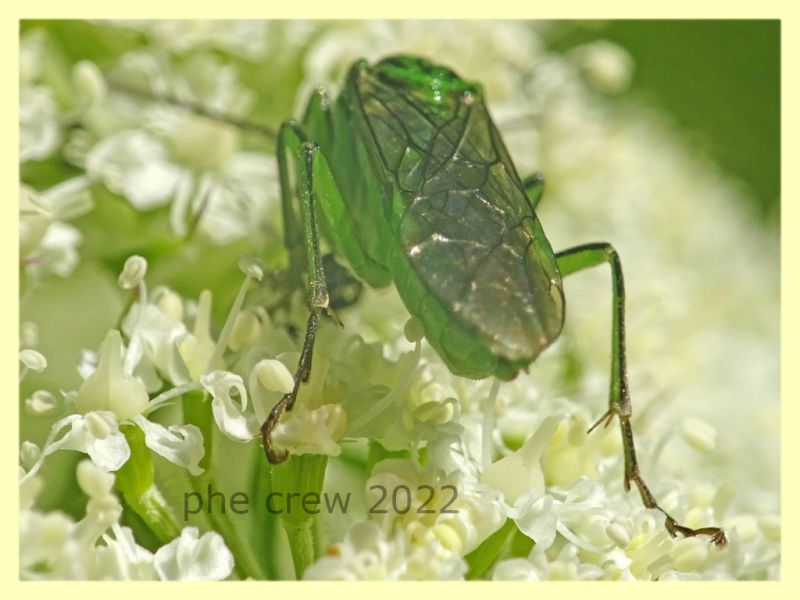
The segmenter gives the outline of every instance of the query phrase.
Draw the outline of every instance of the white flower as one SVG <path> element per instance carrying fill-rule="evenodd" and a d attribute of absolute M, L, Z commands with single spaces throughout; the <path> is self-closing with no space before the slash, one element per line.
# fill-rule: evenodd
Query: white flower
<path fill-rule="evenodd" d="M 153 564 L 154 557 L 152 553 L 137 544 L 130 528 L 114 524 L 111 528 L 113 536 L 107 534 L 102 537 L 103 543 L 95 548 L 94 579 L 111 580 L 153 580 L 158 577 Z"/>
<path fill-rule="evenodd" d="M 134 255 L 127 258 L 123 268 L 118 278 L 118 284 L 124 289 L 132 289 L 140 285 L 144 278 L 147 270 L 147 261 L 142 256 Z"/>
<path fill-rule="evenodd" d="M 86 554 L 75 533 L 76 526 L 68 516 L 60 512 L 42 513 L 35 511 L 24 511 L 20 516 L 20 550 L 19 559 L 21 579 L 86 579 L 89 571 Z"/>
<path fill-rule="evenodd" d="M 82 241 L 82 235 L 78 229 L 61 222 L 55 222 L 50 225 L 40 243 L 34 260 L 28 259 L 27 271 L 40 277 L 49 272 L 62 277 L 66 277 L 72 273 L 79 263 L 79 256 L 77 248 Z"/>
<path fill-rule="evenodd" d="M 19 73 L 20 93 L 19 97 L 20 119 L 19 141 L 20 147 L 20 162 L 45 159 L 55 151 L 61 139 L 60 116 L 51 89 L 42 81 L 46 66 L 53 58 L 47 46 L 47 34 L 42 30 L 37 28 L 24 33 L 20 40 L 20 58 Z"/>
<path fill-rule="evenodd" d="M 77 468 L 77 481 L 82 491 L 89 497 L 84 518 L 77 522 L 61 512 L 44 513 L 33 509 L 33 500 L 41 489 L 41 480 L 37 477 L 29 478 L 20 490 L 26 493 L 21 499 L 20 532 L 20 579 L 83 580 L 223 579 L 229 576 L 233 567 L 233 558 L 220 536 L 212 531 L 199 538 L 196 528 L 185 528 L 178 538 L 160 548 L 155 555 L 137 544 L 130 529 L 119 525 L 122 507 L 113 492 L 114 476 L 97 467 L 90 461 L 82 461 Z"/>
<path fill-rule="evenodd" d="M 618 93 L 624 91 L 629 85 L 632 77 L 633 61 L 629 53 L 621 46 L 605 40 L 598 40 L 573 49 L 570 53 L 584 72 L 589 82 L 599 90 L 606 93 Z"/>
<path fill-rule="evenodd" d="M 25 86 L 20 89 L 20 162 L 44 159 L 54 152 L 60 141 L 61 136 L 57 109 L 49 89 L 43 86 Z"/>
<path fill-rule="evenodd" d="M 135 373 L 140 376 L 155 371 L 170 383 L 178 385 L 199 381 L 200 377 L 205 374 L 217 344 L 210 334 L 212 297 L 208 290 L 201 291 L 194 317 L 193 329 L 189 331 L 183 322 L 184 314 L 181 298 L 169 289 L 161 287 L 155 289 L 151 301 L 144 305 L 136 302 L 122 322 L 123 331 L 132 339 L 137 335 L 141 341 L 139 351 L 143 354 L 132 361 L 136 364 Z"/>
<path fill-rule="evenodd" d="M 157 423 L 148 420 L 141 414 L 132 419 L 144 432 L 146 446 L 171 462 L 186 468 L 193 475 L 197 476 L 204 471 L 198 464 L 205 454 L 202 432 L 195 426 L 191 424 L 183 425 L 172 425 L 165 427 Z"/>
<path fill-rule="evenodd" d="M 496 581 L 538 581 L 539 577 L 531 562 L 523 558 L 514 558 L 500 561 L 494 566 L 492 579 Z"/>
<path fill-rule="evenodd" d="M 32 508 L 32 499 L 24 505 L 20 520 L 20 575 L 22 579 L 85 579 L 94 577 L 93 550 L 97 541 L 106 530 L 116 524 L 122 513 L 122 508 L 115 495 L 111 491 L 115 478 L 93 465 L 91 461 L 83 461 L 78 465 L 77 478 L 80 488 L 89 497 L 84 518 L 77 522 L 60 512 L 42 513 Z M 32 478 L 29 482 L 35 482 L 38 478 Z"/>
<path fill-rule="evenodd" d="M 421 543 L 412 543 L 407 529 L 399 529 L 393 535 L 388 533 L 386 528 L 373 521 L 363 521 L 350 528 L 342 542 L 330 547 L 325 555 L 307 569 L 304 575 L 305 580 L 444 580 L 462 579 L 467 567 L 457 552 L 446 550 L 435 536 L 430 535 Z"/>
<path fill-rule="evenodd" d="M 148 303 L 143 311 L 141 303 L 134 303 L 122 323 L 122 330 L 130 338 L 137 332 L 142 345 L 141 350 L 143 354 L 139 359 L 134 373 L 138 375 L 153 370 L 172 384 L 181 384 L 190 381 L 191 377 L 178 349 L 181 342 L 188 334 L 188 330 L 182 321 L 183 309 L 181 298 L 172 291 L 162 287 L 154 290 Z M 153 384 L 152 392 L 161 388 L 163 384 L 160 378 Z"/>
<path fill-rule="evenodd" d="M 87 453 L 94 463 L 110 471 L 118 470 L 129 458 L 130 450 L 123 434 L 119 431 L 116 416 L 108 411 L 97 411 L 79 415 L 70 415 L 58 421 L 52 426 L 47 439 L 43 445 L 41 456 L 25 475 L 23 481 L 35 474 L 39 469 L 47 456 L 59 450 L 72 450 Z"/>
<path fill-rule="evenodd" d="M 294 454 L 326 454 L 332 456 L 338 456 L 341 451 L 338 441 L 343 435 L 347 421 L 347 416 L 340 404 L 328 404 L 315 408 L 309 408 L 304 404 L 297 404 L 290 413 L 286 413 L 274 431 L 272 437 L 276 447 L 287 450 Z"/>
<path fill-rule="evenodd" d="M 247 393 L 241 376 L 229 372 L 216 370 L 201 377 L 200 381 L 203 386 L 212 396 L 211 408 L 216 424 L 223 433 L 232 439 L 239 441 L 247 441 L 260 434 L 260 423 L 252 412 L 245 413 L 247 406 Z M 239 404 L 232 398 L 230 393 L 235 390 L 239 397 Z"/>
<path fill-rule="evenodd" d="M 86 172 L 94 178 L 99 179 L 111 190 L 126 197 L 134 207 L 140 210 L 149 210 L 165 204 L 170 201 L 178 186 L 181 170 L 169 161 L 166 148 L 152 135 L 140 130 L 128 130 L 104 139 L 92 149 L 86 160 Z"/>
<path fill-rule="evenodd" d="M 213 368 L 218 365 L 208 365 L 214 353 L 215 343 L 211 335 L 211 311 L 212 297 L 210 291 L 202 290 L 198 302 L 193 331 L 180 339 L 177 345 L 177 350 L 187 369 L 192 380 L 197 382 L 201 375 L 205 373 L 209 367 Z"/>
<path fill-rule="evenodd" d="M 75 408 L 81 413 L 97 410 L 110 410 L 121 420 L 133 418 L 144 410 L 149 401 L 147 392 L 140 382 L 131 375 L 125 373 L 122 367 L 122 341 L 119 331 L 109 330 L 102 347 L 98 366 L 95 372 L 86 379 L 81 386 L 75 399 Z"/>
<path fill-rule="evenodd" d="M 233 557 L 219 534 L 215 532 L 208 532 L 200 536 L 197 528 L 187 527 L 182 530 L 180 536 L 157 551 L 154 558 L 154 565 L 160 579 L 165 580 L 221 580 L 227 578 L 233 570 Z"/>
<path fill-rule="evenodd" d="M 54 209 L 46 197 L 23 184 L 20 188 L 19 202 L 20 218 L 19 225 L 20 255 L 24 257 L 31 253 L 41 241 L 54 217 Z"/>
<path fill-rule="evenodd" d="M 137 128 L 111 132 L 90 150 L 86 158 L 87 172 L 115 192 L 125 196 L 136 209 L 144 211 L 167 204 L 171 205 L 170 224 L 177 235 L 186 235 L 194 225 L 215 243 L 224 244 L 261 231 L 276 195 L 265 194 L 265 190 L 274 190 L 277 184 L 274 161 L 265 155 L 238 151 L 240 133 L 235 127 L 169 106 L 156 106 L 149 103 L 139 110 Z M 236 68 L 208 55 L 194 56 L 179 67 L 172 67 L 146 52 L 125 55 L 112 78 L 144 90 L 151 89 L 228 114 L 242 112 L 251 102 L 250 93 L 239 85 Z M 111 113 L 131 111 L 131 99 L 124 96 L 124 103 L 116 99 L 106 107 Z"/>
<path fill-rule="evenodd" d="M 267 34 L 271 24 L 269 22 L 253 20 L 213 20 L 209 21 L 199 20 L 121 20 L 114 23 L 118 26 L 139 30 L 151 37 L 154 43 L 166 49 L 184 53 L 205 48 L 218 48 L 254 60 L 264 56 L 269 38 Z"/>
<path fill-rule="evenodd" d="M 82 236 L 78 229 L 61 221 L 75 218 L 93 209 L 93 202 L 86 177 L 81 176 L 69 179 L 39 193 L 24 185 L 20 186 L 20 252 L 27 272 L 33 276 L 41 278 L 50 273 L 65 277 L 72 273 L 79 261 L 77 246 L 82 242 Z"/>
<path fill-rule="evenodd" d="M 76 63 L 73 68 L 72 75 L 73 81 L 75 85 L 90 103 L 101 101 L 107 91 L 107 85 L 102 73 L 98 67 L 93 61 L 83 60 Z"/>
<path fill-rule="evenodd" d="M 519 498 L 532 490 L 540 494 L 544 492 L 545 483 L 540 461 L 541 456 L 556 429 L 558 422 L 557 417 L 548 417 L 539 427 L 521 449 L 503 458 L 486 468 L 481 476 L 481 480 L 502 492 L 507 503 L 512 504 Z"/>
<path fill-rule="evenodd" d="M 552 497 L 542 495 L 533 490 L 518 499 L 508 512 L 509 516 L 514 520 L 521 531 L 533 540 L 537 545 L 546 550 L 552 545 L 555 540 L 558 520 L 554 508 L 554 502 Z"/>
<path fill-rule="evenodd" d="M 54 423 L 42 450 L 41 457 L 24 477 L 28 478 L 38 471 L 47 455 L 62 449 L 86 452 L 95 464 L 109 471 L 117 471 L 130 457 L 130 449 L 124 435 L 119 430 L 119 422 L 134 422 L 144 431 L 146 446 L 170 461 L 186 468 L 195 476 L 203 472 L 198 463 L 205 453 L 202 434 L 195 425 L 172 425 L 168 427 L 147 420 L 142 413 L 151 406 L 147 391 L 136 378 L 125 372 L 122 366 L 122 340 L 118 331 L 110 329 L 103 343 L 97 368 L 83 383 L 74 399 L 75 408 L 80 414 L 70 415 Z M 59 437 L 68 428 L 67 433 Z"/>
<path fill-rule="evenodd" d="M 477 481 L 477 467 L 459 451 L 460 441 L 457 436 L 444 436 L 429 443 L 429 461 L 424 467 L 411 460 L 389 459 L 376 464 L 367 485 L 373 498 L 375 486 L 380 486 L 388 490 L 407 488 L 412 491 L 410 499 L 410 509 L 404 513 L 392 511 L 386 518 L 416 532 L 411 538 L 412 543 L 424 544 L 431 534 L 447 549 L 463 555 L 471 551 L 502 526 L 506 517 L 499 491 Z"/>

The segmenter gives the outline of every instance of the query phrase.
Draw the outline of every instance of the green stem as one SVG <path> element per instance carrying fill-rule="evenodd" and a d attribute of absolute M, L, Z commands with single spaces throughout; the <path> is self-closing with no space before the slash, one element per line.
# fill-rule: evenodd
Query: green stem
<path fill-rule="evenodd" d="M 289 542 L 297 580 L 301 579 L 307 567 L 317 559 L 322 547 L 322 541 L 316 533 L 315 524 L 324 482 L 325 471 L 327 464 L 327 455 L 294 455 L 285 463 L 273 466 L 272 473 L 272 482 L 273 492 L 283 499 L 284 509 L 280 514 Z M 315 509 L 306 503 L 306 499 L 316 499 Z"/>
<path fill-rule="evenodd" d="M 126 501 L 132 510 L 140 517 L 156 536 L 163 545 L 174 539 L 180 534 L 180 528 L 169 507 L 157 487 L 153 485 L 146 493 L 136 499 L 125 497 Z"/>
<path fill-rule="evenodd" d="M 125 424 L 120 427 L 131 450 L 131 457 L 117 472 L 114 485 L 121 493 L 126 503 L 142 520 L 163 545 L 179 535 L 180 527 L 154 482 L 154 469 L 151 452 L 145 445 L 144 434 L 137 426 Z"/>
<path fill-rule="evenodd" d="M 315 549 L 314 528 L 312 519 L 307 520 L 297 521 L 282 520 L 290 543 L 290 548 L 297 579 L 302 579 L 303 574 L 308 566 L 314 562 L 315 558 Z"/>
<path fill-rule="evenodd" d="M 294 566 L 290 556 L 291 552 L 287 552 L 285 539 L 280 531 L 281 527 L 278 516 L 268 511 L 265 502 L 272 490 L 272 480 L 270 466 L 264 458 L 263 450 L 259 447 L 254 449 L 256 455 L 252 463 L 252 475 L 250 481 L 250 497 L 253 502 L 254 509 L 251 513 L 252 520 L 247 523 L 244 537 L 248 538 L 248 543 L 268 580 L 292 580 L 294 576 Z"/>
<path fill-rule="evenodd" d="M 211 467 L 211 459 L 214 446 L 213 442 L 214 428 L 210 405 L 204 398 L 204 394 L 198 391 L 194 391 L 184 395 L 183 409 L 186 422 L 196 426 L 202 431 L 205 448 L 205 453 L 199 464 L 204 469 L 204 473 L 196 477 L 189 477 L 193 490 L 202 496 L 206 496 L 210 485 L 212 490 L 216 489 Z M 246 545 L 237 534 L 227 515 L 221 515 L 214 511 L 209 511 L 207 516 L 214 530 L 222 536 L 227 546 L 233 555 L 236 574 L 243 579 L 249 576 L 258 579 L 264 579 L 265 575 L 258 562 L 251 554 Z"/>

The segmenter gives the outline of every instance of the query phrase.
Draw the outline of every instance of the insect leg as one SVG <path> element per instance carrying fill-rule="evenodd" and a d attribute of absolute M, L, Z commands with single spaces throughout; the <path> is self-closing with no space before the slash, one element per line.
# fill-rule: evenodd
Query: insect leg
<path fill-rule="evenodd" d="M 309 314 L 304 342 L 291 391 L 283 396 L 270 412 L 261 429 L 265 452 L 270 463 L 276 464 L 288 459 L 288 452 L 276 452 L 272 445 L 271 435 L 284 412 L 292 409 L 301 383 L 307 382 L 311 369 L 314 342 L 321 312 L 329 307 L 329 298 L 319 244 L 319 235 L 315 213 L 314 163 L 319 153 L 319 147 L 309 141 L 300 127 L 294 121 L 288 121 L 281 126 L 278 136 L 278 164 L 283 206 L 286 242 L 290 249 L 302 245 L 306 251 L 305 261 L 307 269 Z M 291 202 L 292 198 L 287 158 L 290 153 L 294 157 L 299 185 L 302 237 Z M 296 267 L 300 259 L 295 255 L 292 266 Z"/>
<path fill-rule="evenodd" d="M 542 197 L 544 188 L 544 175 L 540 172 L 536 172 L 524 178 L 522 182 L 532 208 L 535 211 Z"/>
<path fill-rule="evenodd" d="M 724 546 L 727 541 L 723 531 L 716 527 L 708 527 L 693 529 L 681 525 L 660 507 L 641 476 L 635 452 L 634 440 L 630 420 L 632 411 L 628 388 L 625 355 L 624 300 L 625 299 L 624 282 L 620 259 L 615 249 L 609 243 L 592 243 L 565 250 L 556 254 L 557 264 L 563 277 L 575 272 L 607 262 L 611 266 L 613 301 L 612 343 L 612 359 L 608 411 L 590 428 L 590 432 L 602 423 L 607 427 L 615 415 L 620 419 L 625 465 L 624 485 L 626 490 L 630 490 L 630 482 L 635 482 L 645 507 L 659 509 L 666 517 L 665 526 L 673 537 L 679 533 L 687 537 L 699 535 L 709 535 L 717 546 Z"/>

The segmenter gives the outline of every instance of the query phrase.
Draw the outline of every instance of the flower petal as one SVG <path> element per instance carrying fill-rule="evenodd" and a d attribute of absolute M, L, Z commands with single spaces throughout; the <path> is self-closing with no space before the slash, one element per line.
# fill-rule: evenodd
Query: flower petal
<path fill-rule="evenodd" d="M 198 464 L 205 454 L 202 432 L 195 426 L 190 424 L 182 426 L 172 425 L 168 428 L 148 420 L 141 415 L 137 415 L 133 420 L 138 424 L 145 434 L 145 444 L 152 450 L 175 464 L 187 468 L 192 475 L 197 476 L 204 471 Z"/>
<path fill-rule="evenodd" d="M 103 536 L 104 545 L 99 545 L 95 551 L 94 579 L 129 580 L 153 580 L 157 578 L 153 565 L 154 557 L 152 553 L 136 543 L 132 532 L 129 528 L 114 524 L 111 528 L 114 534 L 113 538 L 109 535 Z"/>
<path fill-rule="evenodd" d="M 326 454 L 332 456 L 338 456 L 341 451 L 338 441 L 342 436 L 346 426 L 347 415 L 340 404 L 327 404 L 313 410 L 301 405 L 296 406 L 276 427 L 273 434 L 273 440 L 278 447 L 284 448 L 295 454 Z"/>
<path fill-rule="evenodd" d="M 93 178 L 102 180 L 108 188 L 115 192 L 126 196 L 133 206 L 140 210 L 148 210 L 167 203 L 173 194 L 180 176 L 180 170 L 166 160 L 166 150 L 161 142 L 149 134 L 139 130 L 121 132 L 103 140 L 92 149 L 87 157 L 86 164 L 87 171 Z"/>
<path fill-rule="evenodd" d="M 244 413 L 247 406 L 247 393 L 241 376 L 225 371 L 217 370 L 201 377 L 200 381 L 203 386 L 213 397 L 211 406 L 215 421 L 220 430 L 231 439 L 238 441 L 247 441 L 258 435 L 260 430 L 260 424 L 252 412 Z M 237 390 L 240 400 L 240 405 L 232 398 L 231 393 L 233 389 Z"/>
<path fill-rule="evenodd" d="M 157 551 L 154 558 L 154 562 L 157 573 L 162 580 L 221 580 L 227 578 L 233 570 L 233 556 L 226 546 L 222 537 L 215 532 L 207 532 L 201 537 L 197 528 L 193 527 L 188 527 L 183 529 L 180 536 Z"/>
<path fill-rule="evenodd" d="M 555 431 L 559 420 L 557 417 L 548 417 L 526 443 L 518 450 L 487 467 L 482 476 L 482 482 L 495 488 L 502 492 L 507 503 L 512 504 L 524 494 L 530 490 L 535 490 L 542 494 L 544 490 L 544 477 L 540 463 L 540 458 L 548 441 Z"/>
<path fill-rule="evenodd" d="M 543 495 L 533 490 L 518 499 L 513 508 L 508 509 L 508 513 L 523 533 L 535 541 L 538 546 L 545 550 L 551 546 L 555 540 L 556 535 L 557 517 L 554 508 L 554 502 L 552 497 Z"/>
<path fill-rule="evenodd" d="M 130 449 L 124 436 L 119 430 L 115 414 L 109 411 L 94 411 L 82 416 L 76 415 L 78 419 L 72 421 L 72 430 L 62 438 L 44 449 L 44 454 L 48 455 L 58 449 L 73 450 L 87 453 L 94 464 L 108 471 L 116 471 L 130 458 Z"/>

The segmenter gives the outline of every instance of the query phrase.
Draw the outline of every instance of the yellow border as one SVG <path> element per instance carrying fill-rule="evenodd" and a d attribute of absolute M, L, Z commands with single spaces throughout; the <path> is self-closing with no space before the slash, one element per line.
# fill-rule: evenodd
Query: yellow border
<path fill-rule="evenodd" d="M 389 17 L 476 18 L 782 18 L 782 130 L 782 363 L 792 365 L 800 356 L 800 330 L 796 308 L 799 302 L 796 257 L 800 256 L 800 228 L 797 173 L 798 149 L 798 48 L 800 37 L 797 9 L 790 0 L 724 1 L 672 0 L 654 7 L 639 0 L 606 0 L 599 2 L 560 0 L 493 0 L 489 3 L 411 0 L 390 4 L 344 0 L 304 0 L 294 3 L 273 3 L 236 0 L 187 6 L 175 1 L 140 0 L 130 8 L 106 1 L 74 0 L 65 3 L 52 0 L 27 1 L 20 6 L 4 6 L 0 41 L 4 66 L 3 121 L 3 191 L 0 252 L 5 293 L 0 296 L 3 339 L 0 372 L 7 392 L 4 396 L 5 407 L 16 407 L 18 304 L 17 240 L 18 130 L 18 21 L 22 18 L 192 17 L 201 18 L 271 17 L 294 18 L 360 18 Z M 797 539 L 799 481 L 796 469 L 800 441 L 791 432 L 798 422 L 798 368 L 782 371 L 782 486 L 783 570 L 781 582 L 630 584 L 549 583 L 545 584 L 504 583 L 314 584 L 244 582 L 189 584 L 136 583 L 34 583 L 18 581 L 18 499 L 15 486 L 17 476 L 18 420 L 15 410 L 3 420 L 2 451 L 6 494 L 0 500 L 4 537 L 1 565 L 5 590 L 13 597 L 81 598 L 112 594 L 119 598 L 138 598 L 142 593 L 217 598 L 221 594 L 256 597 L 300 596 L 330 598 L 342 595 L 399 600 L 418 595 L 455 595 L 485 599 L 489 595 L 529 597 L 542 593 L 581 599 L 614 593 L 615 598 L 645 595 L 662 599 L 674 594 L 719 595 L 727 599 L 762 594 L 799 598 Z"/>

